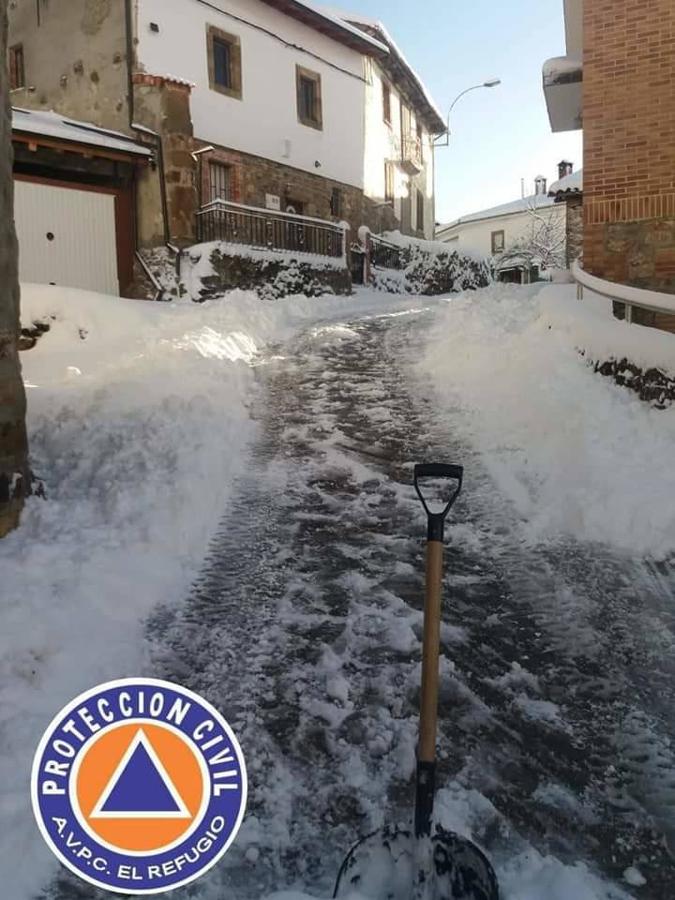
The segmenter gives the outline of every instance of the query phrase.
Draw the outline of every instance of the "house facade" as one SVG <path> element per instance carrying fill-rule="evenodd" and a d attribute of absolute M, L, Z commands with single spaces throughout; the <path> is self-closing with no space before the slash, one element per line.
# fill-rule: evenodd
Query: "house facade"
<path fill-rule="evenodd" d="M 603 0 L 565 0 L 567 55 L 547 62 L 544 67 L 544 89 L 553 131 L 584 129 L 583 205 L 584 227 L 583 247 L 584 269 L 593 275 L 615 283 L 667 293 L 675 293 L 675 79 L 675 5 L 669 0 L 609 4 Z"/>
<path fill-rule="evenodd" d="M 512 202 L 464 216 L 451 223 L 437 227 L 436 239 L 484 258 L 492 258 L 499 280 L 526 284 L 536 279 L 547 269 L 564 267 L 566 263 L 566 208 L 564 204 L 556 204 L 555 198 L 548 196 L 547 179 L 540 175 L 535 181 L 535 192 Z"/>
<path fill-rule="evenodd" d="M 433 136 L 443 130 L 443 122 L 419 80 L 378 23 L 355 23 L 304 0 L 127 0 L 93 3 L 87 0 L 16 0 L 10 15 L 10 64 L 13 68 L 12 104 L 23 109 L 49 111 L 126 135 L 152 152 L 152 165 L 140 174 L 135 187 L 135 240 L 141 248 L 168 242 L 187 245 L 200 240 L 197 212 L 214 201 L 350 225 L 354 237 L 363 223 L 375 230 L 398 227 L 409 235 L 430 236 L 433 232 Z"/>

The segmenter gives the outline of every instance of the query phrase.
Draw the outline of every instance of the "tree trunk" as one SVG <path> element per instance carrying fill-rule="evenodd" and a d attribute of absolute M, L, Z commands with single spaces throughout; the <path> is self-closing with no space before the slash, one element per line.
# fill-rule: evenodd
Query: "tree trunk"
<path fill-rule="evenodd" d="M 12 169 L 13 157 L 8 77 L 6 64 L 8 29 L 7 12 L 8 0 L 0 0 L 0 278 L 0 539 L 18 524 L 23 501 L 30 488 L 30 480 L 25 420 L 26 402 L 18 354 L 19 314 L 18 250 L 14 221 L 14 195 Z"/>

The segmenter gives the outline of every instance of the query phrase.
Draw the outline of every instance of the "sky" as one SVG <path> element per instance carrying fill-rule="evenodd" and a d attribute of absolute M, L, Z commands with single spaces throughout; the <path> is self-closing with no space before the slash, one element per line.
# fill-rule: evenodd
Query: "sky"
<path fill-rule="evenodd" d="M 426 85 L 444 116 L 455 97 L 464 89 L 494 77 L 502 78 L 502 86 L 471 92 L 459 101 L 452 114 L 450 147 L 437 150 L 436 219 L 443 222 L 521 197 L 521 179 L 525 179 L 528 194 L 534 192 L 534 178 L 541 173 L 551 182 L 557 178 L 557 165 L 563 158 L 572 161 L 577 169 L 582 165 L 582 132 L 551 134 L 542 87 L 542 65 L 548 58 L 565 55 L 563 0 L 512 0 L 506 4 L 492 0 L 417 0 L 413 3 L 400 0 L 334 0 L 333 5 L 381 20 Z"/>

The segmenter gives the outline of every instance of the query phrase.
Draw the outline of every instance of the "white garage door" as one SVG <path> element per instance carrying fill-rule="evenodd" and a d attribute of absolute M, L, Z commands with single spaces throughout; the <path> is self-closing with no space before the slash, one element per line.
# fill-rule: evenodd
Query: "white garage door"
<path fill-rule="evenodd" d="M 15 216 L 20 252 L 19 264 L 21 281 L 69 286 L 117 295 L 119 291 L 117 264 L 115 223 L 115 199 L 113 195 L 16 180 L 15 185 Z"/>

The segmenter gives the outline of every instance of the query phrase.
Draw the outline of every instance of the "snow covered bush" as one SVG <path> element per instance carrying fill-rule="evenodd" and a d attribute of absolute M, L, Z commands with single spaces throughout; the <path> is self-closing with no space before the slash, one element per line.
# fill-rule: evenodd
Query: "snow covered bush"
<path fill-rule="evenodd" d="M 416 244 L 412 244 L 403 251 L 403 257 L 407 264 L 404 271 L 407 292 L 416 294 L 433 295 L 450 293 L 487 287 L 492 281 L 491 272 L 487 261 L 480 261 L 454 250 L 433 251 L 427 250 Z"/>
<path fill-rule="evenodd" d="M 374 286 L 379 290 L 396 293 L 407 293 L 421 295 L 437 295 L 458 292 L 486 287 L 493 281 L 493 274 L 488 261 L 459 251 L 444 243 L 428 241 L 405 237 L 398 232 L 384 234 L 381 244 L 389 249 L 387 256 L 390 261 L 398 263 L 395 268 L 373 265 L 371 278 Z"/>
<path fill-rule="evenodd" d="M 200 302 L 235 289 L 254 291 L 263 299 L 275 300 L 284 297 L 302 294 L 311 298 L 329 294 L 351 294 L 351 276 L 343 260 L 317 257 L 306 254 L 285 254 L 244 246 L 220 243 L 194 246 L 184 260 L 183 277 L 187 284 L 187 291 L 193 300 Z"/>

